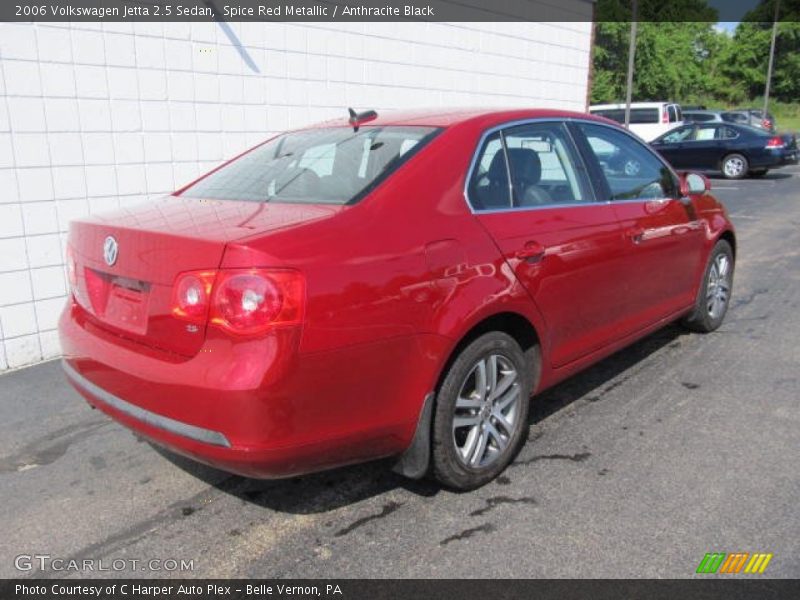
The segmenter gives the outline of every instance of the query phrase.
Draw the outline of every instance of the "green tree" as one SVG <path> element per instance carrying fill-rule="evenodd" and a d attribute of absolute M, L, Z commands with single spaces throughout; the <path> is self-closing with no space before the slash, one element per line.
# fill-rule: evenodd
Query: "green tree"
<path fill-rule="evenodd" d="M 726 77 L 733 81 L 738 81 L 746 96 L 750 99 L 764 95 L 775 6 L 774 0 L 763 0 L 754 10 L 747 14 L 736 30 L 732 43 L 731 60 L 725 63 L 723 67 Z M 771 97 L 788 102 L 796 102 L 800 96 L 800 21 L 800 1 L 782 0 L 779 20 L 771 93 Z"/>
<path fill-rule="evenodd" d="M 670 2 L 640 0 L 633 96 L 635 100 L 673 99 L 677 100 L 704 95 L 717 88 L 725 89 L 718 80 L 724 76 L 716 67 L 718 59 L 727 50 L 726 41 L 713 27 L 717 13 L 703 0 L 674 0 Z M 594 57 L 594 79 L 591 97 L 594 103 L 621 101 L 625 94 L 631 12 L 631 0 L 600 0 L 597 6 Z"/>

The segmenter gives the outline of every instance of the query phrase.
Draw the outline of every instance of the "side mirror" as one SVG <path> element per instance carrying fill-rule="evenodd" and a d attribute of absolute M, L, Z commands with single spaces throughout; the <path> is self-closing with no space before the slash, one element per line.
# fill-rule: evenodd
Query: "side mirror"
<path fill-rule="evenodd" d="M 681 174 L 680 179 L 680 192 L 682 196 L 704 194 L 711 190 L 711 182 L 706 176 L 696 173 L 691 172 Z"/>

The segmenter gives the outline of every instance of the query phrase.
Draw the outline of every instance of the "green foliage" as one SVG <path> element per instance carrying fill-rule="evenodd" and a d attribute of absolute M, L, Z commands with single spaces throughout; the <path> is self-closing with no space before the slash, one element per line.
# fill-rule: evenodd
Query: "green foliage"
<path fill-rule="evenodd" d="M 733 36 L 714 28 L 715 12 L 702 0 L 683 0 L 661 1 L 640 0 L 633 95 L 634 101 L 673 100 L 685 103 L 729 106 L 752 103 L 754 98 L 764 93 L 774 10 L 774 0 L 764 0 L 748 14 Z M 631 0 L 600 0 L 597 5 L 594 57 L 594 78 L 591 97 L 593 103 L 624 101 L 630 29 Z M 800 98 L 800 0 L 782 0 L 771 97 L 778 101 L 791 102 Z"/>

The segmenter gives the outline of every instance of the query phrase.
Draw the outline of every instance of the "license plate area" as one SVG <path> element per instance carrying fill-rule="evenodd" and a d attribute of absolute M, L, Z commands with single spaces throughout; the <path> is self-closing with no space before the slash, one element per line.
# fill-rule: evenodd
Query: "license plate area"
<path fill-rule="evenodd" d="M 95 314 L 104 322 L 121 330 L 142 335 L 146 333 L 148 320 L 148 307 L 150 295 L 150 283 L 91 270 L 91 278 L 95 282 L 90 286 L 90 296 Z"/>

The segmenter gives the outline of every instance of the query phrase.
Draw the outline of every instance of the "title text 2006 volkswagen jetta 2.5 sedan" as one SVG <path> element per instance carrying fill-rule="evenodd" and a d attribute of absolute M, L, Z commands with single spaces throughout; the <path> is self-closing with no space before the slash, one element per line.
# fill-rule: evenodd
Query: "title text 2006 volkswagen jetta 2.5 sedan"
<path fill-rule="evenodd" d="M 71 223 L 68 246 L 71 297 L 60 323 L 66 376 L 88 402 L 153 442 L 225 470 L 253 477 L 284 477 L 382 457 L 397 457 L 395 469 L 410 477 L 432 476 L 451 488 L 468 489 L 485 484 L 505 468 L 526 436 L 529 397 L 675 319 L 702 333 L 716 329 L 724 319 L 731 292 L 736 245 L 732 224 L 700 174 L 680 175 L 637 138 L 608 120 L 558 110 L 435 111 L 379 116 L 372 112 L 277 136 L 165 198 Z M 632 176 L 623 166 L 633 159 L 641 166 Z"/>

